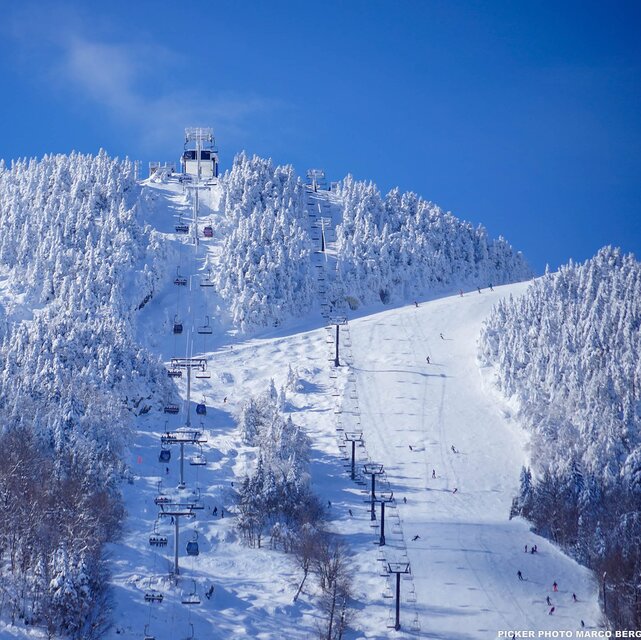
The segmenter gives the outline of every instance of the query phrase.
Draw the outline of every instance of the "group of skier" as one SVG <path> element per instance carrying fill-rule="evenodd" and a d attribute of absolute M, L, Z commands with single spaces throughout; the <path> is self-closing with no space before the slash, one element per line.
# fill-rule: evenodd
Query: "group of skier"
<path fill-rule="evenodd" d="M 556 607 L 553 603 L 549 595 L 546 595 L 546 603 L 549 608 L 548 615 L 553 615 L 556 609 Z M 559 593 L 558 583 L 554 580 L 552 584 L 552 589 L 554 593 Z M 521 570 L 517 570 L 517 577 L 519 581 L 523 581 L 527 580 L 523 577 Z M 539 552 L 538 551 L 537 545 L 533 545 L 530 550 L 530 554 Z M 573 602 L 578 602 L 578 599 L 575 593 L 572 593 L 572 598 Z M 528 553 L 528 546 L 526 543 L 525 548 L 525 553 Z M 582 619 L 581 622 L 581 626 L 583 627 L 586 625 Z"/>

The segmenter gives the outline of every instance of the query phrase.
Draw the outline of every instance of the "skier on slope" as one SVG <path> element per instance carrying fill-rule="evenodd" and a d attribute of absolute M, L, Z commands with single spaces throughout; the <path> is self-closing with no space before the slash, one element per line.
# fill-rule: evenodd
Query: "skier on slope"
<path fill-rule="evenodd" d="M 428 356 L 427 355 L 426 360 L 427 364 L 430 364 L 430 357 Z"/>
<path fill-rule="evenodd" d="M 520 581 L 523 581 L 524 579 L 520 570 L 517 571 L 517 576 Z"/>

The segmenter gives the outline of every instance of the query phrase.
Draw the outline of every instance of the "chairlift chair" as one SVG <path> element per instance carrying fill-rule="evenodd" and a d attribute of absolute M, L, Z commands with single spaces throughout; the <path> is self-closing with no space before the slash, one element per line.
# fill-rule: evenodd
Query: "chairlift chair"
<path fill-rule="evenodd" d="M 207 379 L 211 378 L 211 374 L 206 371 L 197 371 L 195 375 L 196 378 L 201 379 Z"/>
<path fill-rule="evenodd" d="M 143 640 L 156 640 L 154 636 L 150 634 L 149 630 L 149 626 L 150 625 L 146 624 L 144 629 L 144 633 Z"/>
<path fill-rule="evenodd" d="M 183 373 L 181 369 L 169 369 L 168 372 L 168 376 L 173 378 L 176 377 L 182 377 Z"/>
<path fill-rule="evenodd" d="M 144 599 L 146 602 L 163 602 L 164 595 L 159 591 L 155 589 L 151 589 L 145 592 Z"/>
<path fill-rule="evenodd" d="M 196 405 L 196 414 L 199 415 L 206 415 L 207 411 L 204 396 L 202 401 Z"/>
<path fill-rule="evenodd" d="M 163 547 L 167 546 L 168 542 L 167 536 L 162 535 L 158 533 L 157 528 L 158 521 L 157 520 L 154 522 L 154 526 L 152 534 L 150 534 L 149 541 L 150 546 Z"/>
<path fill-rule="evenodd" d="M 213 333 L 213 329 L 211 325 L 210 326 L 210 321 L 209 316 L 205 316 L 206 320 L 204 325 L 198 327 L 197 332 L 202 335 L 210 335 Z"/>
<path fill-rule="evenodd" d="M 200 446 L 200 452 L 190 457 L 189 462 L 190 466 L 206 466 L 207 462 L 206 458 L 202 451 L 202 446 Z"/>
<path fill-rule="evenodd" d="M 189 225 L 183 222 L 182 217 L 183 216 L 179 216 L 179 220 L 177 224 L 176 222 L 175 228 L 176 233 L 188 233 L 189 229 Z"/>
<path fill-rule="evenodd" d="M 171 452 L 169 448 L 165 447 L 161 447 L 161 450 L 159 454 L 159 462 L 164 463 L 166 463 L 170 461 L 171 457 Z"/>
<path fill-rule="evenodd" d="M 192 556 L 199 556 L 198 534 L 197 532 L 194 532 L 194 538 L 187 543 L 186 548 L 187 555 Z"/>
<path fill-rule="evenodd" d="M 174 284 L 180 286 L 186 286 L 187 282 L 187 278 L 186 278 L 180 274 L 179 267 L 177 267 L 176 272 L 176 277 L 174 280 Z"/>
<path fill-rule="evenodd" d="M 191 605 L 197 605 L 201 603 L 201 599 L 198 595 L 196 581 L 192 579 L 193 585 L 193 590 L 190 592 L 183 592 L 181 596 L 181 600 L 182 604 Z"/>
<path fill-rule="evenodd" d="M 210 222 L 210 224 L 206 225 L 203 230 L 204 237 L 208 238 L 212 238 L 213 236 L 213 227 Z"/>
<path fill-rule="evenodd" d="M 214 283 L 211 276 L 211 270 L 209 270 L 208 275 L 205 277 L 201 277 L 200 284 L 201 287 L 213 287 Z"/>
<path fill-rule="evenodd" d="M 179 413 L 179 405 L 173 404 L 169 404 L 164 407 L 163 412 L 169 414 L 175 414 Z"/>
<path fill-rule="evenodd" d="M 196 638 L 194 634 L 194 627 L 193 623 L 189 623 L 189 625 L 191 629 L 191 635 L 185 638 L 184 640 L 196 640 Z"/>

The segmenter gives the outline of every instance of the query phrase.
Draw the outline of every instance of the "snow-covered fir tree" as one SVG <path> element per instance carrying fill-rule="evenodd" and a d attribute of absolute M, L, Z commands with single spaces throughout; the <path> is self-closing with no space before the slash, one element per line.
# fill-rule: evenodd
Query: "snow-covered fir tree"
<path fill-rule="evenodd" d="M 279 399 L 272 381 L 269 391 L 258 398 L 250 398 L 242 409 L 239 424 L 243 440 L 257 448 L 257 460 L 254 468 L 243 480 L 238 495 L 239 512 L 238 528 L 249 544 L 260 546 L 263 536 L 268 532 L 288 549 L 293 545 L 301 527 L 308 524 L 317 525 L 321 512 L 318 501 L 311 490 L 308 468 L 310 439 L 289 417 L 285 418 L 280 412 L 278 406 Z"/>

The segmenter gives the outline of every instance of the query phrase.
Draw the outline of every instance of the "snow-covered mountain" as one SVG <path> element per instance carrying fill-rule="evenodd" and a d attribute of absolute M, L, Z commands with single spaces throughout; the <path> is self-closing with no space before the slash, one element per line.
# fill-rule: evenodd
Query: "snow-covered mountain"
<path fill-rule="evenodd" d="M 0 465 L 0 484 L 11 499 L 2 524 L 3 566 L 1 637 L 46 637 L 45 620 L 52 633 L 81 638 L 216 638 L 405 637 L 488 638 L 503 630 L 596 628 L 602 623 L 593 575 L 531 531 L 525 519 L 508 517 L 522 466 L 528 464 L 527 434 L 479 368 L 477 340 L 483 322 L 499 299 L 523 293 L 527 284 L 497 285 L 530 276 L 520 254 L 411 194 L 380 196 L 374 186 L 347 179 L 332 192 L 309 190 L 289 168 L 242 156 L 219 184 L 200 190 L 196 209 L 193 189 L 163 174 L 139 186 L 131 178 L 131 165 L 100 156 L 54 157 L 0 170 L 0 225 L 9 211 L 23 212 L 4 260 L 3 406 L 20 421 L 4 430 L 5 443 L 15 443 L 20 429 L 39 434 L 18 460 L 8 456 Z M 381 504 L 371 519 L 366 463 L 376 463 L 378 496 L 386 499 L 385 545 L 381 547 Z M 53 235 L 44 252 L 24 229 L 39 210 L 34 201 L 52 209 L 35 236 Z M 202 443 L 186 445 L 182 473 L 179 449 L 168 436 L 189 421 Z M 393 630 L 395 582 L 389 565 L 412 570 L 401 579 L 401 630 Z M 178 358 L 200 358 L 207 362 L 191 379 L 188 405 L 186 371 L 176 378 Z M 180 572 L 175 574 L 171 504 L 188 512 L 179 519 L 178 555 Z M 45 517 L 34 541 L 25 524 L 43 511 L 57 516 L 51 524 Z M 31 496 L 44 485 L 43 497 L 27 512 L 19 492 Z M 40 265 L 31 285 L 20 288 L 21 274 Z M 8 483 L 17 465 L 29 470 L 18 483 Z M 355 480 L 350 479 L 351 439 L 355 440 Z M 55 616 L 44 619 L 43 605 L 55 602 Z M 336 323 L 340 334 L 339 368 L 335 366 Z M 24 234 L 30 257 L 14 244 Z M 37 465 L 45 482 L 29 482 Z M 119 536 L 118 522 L 122 507 L 127 513 Z M 308 553 L 309 541 L 323 552 Z M 86 603 L 98 605 L 88 617 Z"/>

